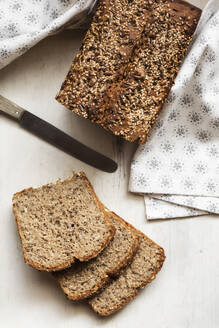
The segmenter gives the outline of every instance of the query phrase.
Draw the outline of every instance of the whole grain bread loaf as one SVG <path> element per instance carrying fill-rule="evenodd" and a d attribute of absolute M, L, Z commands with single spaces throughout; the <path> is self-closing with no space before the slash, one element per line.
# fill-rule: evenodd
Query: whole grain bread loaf
<path fill-rule="evenodd" d="M 128 262 L 135 252 L 138 245 L 138 238 L 136 233 L 129 226 L 126 222 L 115 214 L 105 209 L 110 220 L 116 230 L 114 238 L 109 243 L 105 249 L 95 258 L 87 262 L 79 263 L 75 263 L 69 268 L 62 271 L 54 272 L 53 275 L 60 285 L 62 289 L 69 299 L 76 300 L 83 299 L 93 294 L 105 284 L 109 280 L 109 276 L 118 272 Z"/>
<path fill-rule="evenodd" d="M 13 197 L 13 209 L 22 245 L 25 262 L 40 270 L 53 271 L 60 270 L 70 266 L 75 260 L 86 261 L 97 256 L 106 246 L 113 237 L 115 230 L 104 211 L 102 205 L 99 201 L 92 187 L 84 173 L 75 173 L 71 178 L 46 185 L 36 189 L 30 188 L 17 193 Z"/>
<path fill-rule="evenodd" d="M 138 236 L 139 240 L 139 244 L 136 253 L 133 257 L 131 263 L 126 266 L 120 273 L 119 276 L 111 280 L 106 286 L 102 288 L 100 292 L 90 298 L 89 303 L 95 312 L 102 316 L 107 316 L 115 312 L 121 308 L 134 298 L 138 293 L 139 288 L 143 288 L 154 279 L 161 268 L 165 259 L 164 250 L 141 232 L 132 227 L 131 227 Z"/>
<path fill-rule="evenodd" d="M 57 97 L 58 101 L 74 112 L 100 125 L 111 132 L 132 142 L 144 143 L 151 128 L 165 102 L 195 30 L 201 14 L 201 10 L 194 6 L 182 0 L 109 0 L 104 0 L 100 3 L 92 24 L 84 39 L 82 47 L 75 59 Z"/>

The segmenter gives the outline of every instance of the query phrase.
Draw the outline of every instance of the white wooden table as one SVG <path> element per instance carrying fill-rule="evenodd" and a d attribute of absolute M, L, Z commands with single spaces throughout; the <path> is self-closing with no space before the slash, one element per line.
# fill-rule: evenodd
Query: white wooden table
<path fill-rule="evenodd" d="M 115 137 L 64 109 L 54 98 L 66 73 L 83 36 L 80 32 L 65 31 L 60 34 L 45 40 L 0 72 L 0 93 L 65 131 L 79 140 L 115 159 L 119 164 L 119 170 L 113 174 L 102 173 L 65 154 L 21 129 L 17 124 L 5 118 L 0 117 L 0 251 L 1 258 L 0 283 L 0 326 L 6 328 L 13 327 L 51 327 L 55 328 L 72 327 L 118 327 L 185 328 L 219 328 L 218 304 L 219 300 L 219 258 L 218 254 L 219 244 L 219 220 L 211 217 L 163 221 L 148 223 L 145 218 L 143 199 L 127 192 L 130 162 L 136 146 L 123 142 L 118 142 Z M 98 195 L 105 204 L 147 234 L 165 248 L 167 258 L 163 268 L 156 280 L 152 283 L 127 307 L 110 318 L 100 319 L 89 308 L 81 304 L 74 304 L 66 299 L 57 285 L 48 274 L 39 272 L 24 264 L 19 240 L 11 208 L 11 199 L 13 193 L 29 186 L 36 186 L 71 175 L 72 170 L 84 170 L 93 184 Z M 203 7 L 207 0 L 193 0 L 192 3 Z"/>

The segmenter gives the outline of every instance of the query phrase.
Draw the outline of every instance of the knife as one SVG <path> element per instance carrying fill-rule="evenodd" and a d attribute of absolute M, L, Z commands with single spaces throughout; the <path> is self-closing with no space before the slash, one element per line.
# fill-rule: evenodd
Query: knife
<path fill-rule="evenodd" d="M 117 168 L 117 164 L 109 158 L 95 151 L 71 137 L 62 131 L 45 121 L 0 95 L 0 113 L 2 113 L 17 121 L 22 127 L 37 136 L 65 152 L 78 159 L 96 168 L 109 173 L 115 172 Z"/>

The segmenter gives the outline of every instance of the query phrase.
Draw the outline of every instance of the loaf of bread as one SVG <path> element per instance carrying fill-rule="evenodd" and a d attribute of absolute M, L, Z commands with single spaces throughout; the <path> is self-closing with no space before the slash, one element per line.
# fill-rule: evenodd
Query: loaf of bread
<path fill-rule="evenodd" d="M 115 228 L 111 223 L 104 211 L 103 206 L 99 201 L 92 187 L 86 177 L 83 173 L 77 173 L 71 178 L 46 185 L 36 189 L 30 188 L 17 193 L 13 197 L 13 209 L 22 245 L 25 262 L 40 270 L 53 271 L 60 270 L 68 267 L 77 259 L 81 261 L 86 261 L 97 256 L 106 246 L 113 237 L 115 232 Z"/>
<path fill-rule="evenodd" d="M 151 128 L 165 102 L 195 30 L 201 14 L 201 10 L 184 1 L 178 0 L 101 0 L 92 24 L 84 39 L 82 46 L 75 59 L 57 97 L 58 101 L 74 112 L 100 125 L 111 132 L 132 142 L 144 143 Z"/>
<path fill-rule="evenodd" d="M 131 263 L 126 266 L 120 273 L 119 276 L 113 279 L 94 296 L 89 299 L 89 303 L 95 312 L 102 316 L 107 316 L 117 311 L 133 299 L 138 293 L 139 288 L 143 288 L 154 279 L 161 268 L 165 259 L 164 250 L 147 237 L 141 232 L 130 226 L 134 232 L 138 235 L 139 243 L 136 254 L 133 257 Z"/>
<path fill-rule="evenodd" d="M 79 263 L 75 263 L 69 268 L 62 271 L 54 272 L 53 275 L 60 285 L 62 289 L 69 299 L 77 300 L 86 298 L 93 294 L 105 284 L 109 280 L 109 276 L 116 273 L 130 260 L 138 245 L 138 237 L 134 230 L 130 228 L 126 222 L 115 214 L 105 209 L 110 220 L 116 231 L 114 237 L 103 251 L 95 258 L 87 262 Z"/>

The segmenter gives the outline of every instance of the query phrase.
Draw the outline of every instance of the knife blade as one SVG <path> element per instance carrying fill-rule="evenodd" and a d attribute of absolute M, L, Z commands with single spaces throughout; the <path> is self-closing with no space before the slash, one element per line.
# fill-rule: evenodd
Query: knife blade
<path fill-rule="evenodd" d="M 38 117 L 14 103 L 0 95 L 0 112 L 13 119 L 17 121 L 20 125 L 20 126 L 63 151 L 76 158 L 96 168 L 106 172 L 111 173 L 115 172 L 117 168 L 117 165 L 114 161 L 98 152 L 81 143 L 49 123 Z"/>

